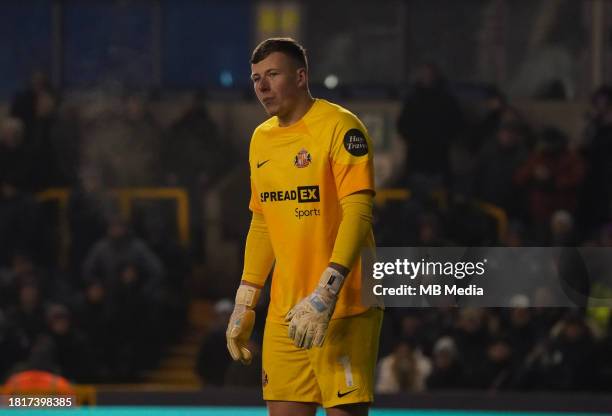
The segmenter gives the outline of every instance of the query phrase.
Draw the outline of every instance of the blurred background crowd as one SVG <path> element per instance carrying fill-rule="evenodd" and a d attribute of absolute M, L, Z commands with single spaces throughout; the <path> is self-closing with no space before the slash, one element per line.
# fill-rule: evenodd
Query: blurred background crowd
<path fill-rule="evenodd" d="M 256 358 L 250 368 L 231 362 L 225 346 L 225 327 L 233 306 L 230 298 L 240 278 L 241 247 L 248 224 L 248 135 L 264 116 L 248 86 L 248 54 L 257 39 L 277 34 L 297 36 L 310 51 L 313 94 L 338 102 L 357 112 L 369 128 L 380 160 L 377 188 L 410 191 L 409 196 L 377 202 L 374 229 L 378 246 L 612 246 L 612 89 L 609 85 L 610 41 L 594 35 L 612 29 L 612 6 L 596 1 L 441 1 L 442 9 L 420 0 L 393 1 L 384 11 L 373 2 L 336 2 L 320 20 L 302 18 L 324 2 L 249 3 L 108 1 L 92 6 L 80 2 L 37 1 L 27 6 L 11 4 L 1 22 L 7 29 L 7 76 L 0 84 L 0 303 L 0 383 L 19 370 L 44 369 L 78 383 L 190 383 L 220 386 L 261 386 L 261 364 L 259 352 L 266 304 L 262 298 L 252 347 Z M 376 386 L 379 394 L 448 389 L 609 391 L 612 385 L 612 321 L 608 309 L 583 305 L 574 309 L 533 307 L 534 299 L 517 295 L 509 308 L 387 308 L 382 332 Z M 189 240 L 180 237 L 174 201 L 135 197 L 128 216 L 116 193 L 117 189 L 184 189 L 189 203 Z M 369 22 L 342 30 L 331 23 L 342 13 L 369 17 Z M 545 121 L 531 111 L 534 102 L 554 103 Z M 252 22 L 219 40 L 224 23 Z M 103 21 L 116 29 L 115 36 L 95 37 L 106 30 L 93 21 Z M 40 30 L 55 33 L 60 24 L 64 38 L 40 37 Z M 31 59 L 17 39 L 41 53 Z M 609 286 L 595 289 L 610 296 L 612 277 L 607 277 Z M 76 40 L 100 47 L 92 53 Z M 52 53 L 58 45 L 65 54 L 60 59 Z"/>

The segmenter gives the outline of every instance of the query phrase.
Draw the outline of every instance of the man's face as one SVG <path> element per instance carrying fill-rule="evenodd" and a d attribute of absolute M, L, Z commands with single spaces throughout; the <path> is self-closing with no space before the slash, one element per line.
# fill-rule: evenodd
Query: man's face
<path fill-rule="evenodd" d="M 298 68 L 296 64 L 291 58 L 284 54 L 279 52 L 273 52 L 260 62 L 251 65 L 252 71 L 251 77 L 256 95 L 266 111 L 271 116 L 277 116 L 281 117 L 285 115 L 290 114 L 296 105 L 300 90 L 305 85 L 306 79 L 305 68 Z"/>

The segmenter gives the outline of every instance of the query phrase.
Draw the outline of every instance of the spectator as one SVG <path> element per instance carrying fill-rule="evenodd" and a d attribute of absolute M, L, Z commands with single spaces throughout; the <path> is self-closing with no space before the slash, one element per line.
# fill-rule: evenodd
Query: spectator
<path fill-rule="evenodd" d="M 448 153 L 450 145 L 462 131 L 464 123 L 462 112 L 455 98 L 451 93 L 443 76 L 434 64 L 426 64 L 419 67 L 417 79 L 412 92 L 404 101 L 398 121 L 398 130 L 402 139 L 407 142 L 407 172 L 409 177 L 414 175 L 427 177 L 434 184 L 439 186 L 446 184 L 448 172 Z"/>
<path fill-rule="evenodd" d="M 612 164 L 609 156 L 612 152 L 612 86 L 601 86 L 592 96 L 587 130 L 585 134 L 586 138 L 582 151 L 589 167 L 585 180 L 581 201 L 580 223 L 586 227 L 587 231 L 591 231 L 612 219 Z"/>
<path fill-rule="evenodd" d="M 453 193 L 467 197 L 474 197 L 476 191 L 474 182 L 478 159 L 478 153 L 485 143 L 494 139 L 497 132 L 501 124 L 503 115 L 511 110 L 507 103 L 506 98 L 496 87 L 491 87 L 486 89 L 486 97 L 484 103 L 484 108 L 485 112 L 484 117 L 473 126 L 465 134 L 459 135 L 457 140 L 451 145 L 449 154 L 450 170 L 452 177 L 452 189 Z"/>
<path fill-rule="evenodd" d="M 18 251 L 27 253 L 40 262 L 41 258 L 49 254 L 43 252 L 41 236 L 47 231 L 40 221 L 40 210 L 33 198 L 16 186 L 17 181 L 12 175 L 8 175 L 3 178 L 0 177 L 0 265 L 8 265 L 13 253 Z"/>
<path fill-rule="evenodd" d="M 117 267 L 108 296 L 112 303 L 111 334 L 111 339 L 122 341 L 113 346 L 112 350 L 113 357 L 111 361 L 113 367 L 111 371 L 112 377 L 123 381 L 138 381 L 142 370 L 152 367 L 159 356 L 163 340 L 161 338 L 167 329 L 162 323 L 157 295 L 151 284 L 150 270 L 144 268 L 138 264 L 127 261 Z"/>
<path fill-rule="evenodd" d="M 34 117 L 30 123 L 26 130 L 26 145 L 29 150 L 30 160 L 35 168 L 33 180 L 33 190 L 41 190 L 47 187 L 57 184 L 60 176 L 58 162 L 55 158 L 56 154 L 53 145 L 53 137 L 57 123 L 56 108 L 56 98 L 52 95 L 50 91 L 41 91 L 37 97 L 35 108 Z"/>
<path fill-rule="evenodd" d="M 452 305 L 451 301 L 439 296 L 429 297 L 431 298 L 442 298 L 440 302 L 445 306 L 425 309 L 428 313 L 423 314 L 423 328 L 428 328 L 425 332 L 426 340 L 420 345 L 427 356 L 433 356 L 434 344 L 441 338 L 451 336 L 455 329 L 455 323 L 457 319 L 457 315 L 460 310 Z"/>
<path fill-rule="evenodd" d="M 529 299 L 523 295 L 516 295 L 510 302 L 516 306 L 507 310 L 508 320 L 503 331 L 506 335 L 506 341 L 511 349 L 515 360 L 520 361 L 524 360 L 528 353 L 532 350 L 537 339 L 532 317 L 532 311 L 529 307 Z"/>
<path fill-rule="evenodd" d="M 523 137 L 523 144 L 529 149 L 533 148 L 535 142 L 535 138 L 531 127 L 525 118 L 518 109 L 512 106 L 508 105 L 502 109 L 501 114 L 500 123 L 499 127 L 506 125 L 513 125 L 519 128 L 520 132 Z"/>
<path fill-rule="evenodd" d="M 529 156 L 525 163 L 515 172 L 514 181 L 516 185 L 525 189 L 528 199 L 528 208 L 529 216 L 533 225 L 542 224 L 547 224 L 553 212 L 562 209 L 574 213 L 577 207 L 577 192 L 584 179 L 585 171 L 585 165 L 583 159 L 576 153 L 570 150 L 567 145 L 567 139 L 558 129 L 548 128 L 543 131 L 537 147 Z M 543 238 L 542 233 L 540 233 L 540 240 Z"/>
<path fill-rule="evenodd" d="M 25 188 L 29 190 L 39 190 L 59 183 L 61 179 L 60 172 L 60 166 L 54 146 L 54 137 L 57 132 L 58 120 L 56 116 L 57 98 L 55 93 L 49 82 L 47 74 L 42 71 L 38 70 L 32 73 L 29 85 L 27 89 L 16 94 L 11 105 L 10 114 L 21 121 L 24 127 L 24 142 L 32 169 L 30 177 L 31 183 Z"/>
<path fill-rule="evenodd" d="M 161 319 L 161 288 L 164 283 L 165 272 L 162 263 L 145 243 L 130 233 L 125 222 L 118 217 L 113 217 L 108 227 L 107 236 L 94 245 L 87 256 L 83 266 L 84 284 L 88 286 L 95 282 L 99 282 L 112 301 L 112 320 L 113 338 L 124 340 L 112 351 L 115 368 L 111 370 L 115 376 L 125 380 L 135 380 L 142 369 L 152 365 L 162 344 L 162 337 L 168 329 Z"/>
<path fill-rule="evenodd" d="M 120 187 L 151 186 L 159 183 L 160 130 L 147 108 L 147 102 L 144 96 L 140 94 L 129 94 L 124 99 L 121 113 L 104 116 L 92 122 L 88 127 L 88 134 L 85 138 L 83 149 L 83 166 L 101 172 L 103 182 L 111 187 Z"/>
<path fill-rule="evenodd" d="M 100 282 L 93 281 L 85 287 L 83 292 L 79 294 L 75 310 L 76 324 L 83 332 L 92 347 L 91 354 L 93 360 L 92 364 L 94 373 L 98 381 L 107 382 L 113 382 L 112 377 L 111 368 L 113 368 L 114 352 L 117 341 L 113 333 L 113 322 L 115 310 L 106 290 Z"/>
<path fill-rule="evenodd" d="M 513 121 L 513 122 L 503 122 L 496 134 L 495 140 L 484 145 L 478 157 L 476 172 L 476 193 L 480 199 L 505 209 L 513 217 L 520 213 L 518 203 L 520 198 L 513 184 L 513 176 L 516 170 L 526 158 L 527 152 L 525 143 L 526 137 L 526 130 L 523 124 Z"/>
<path fill-rule="evenodd" d="M 56 110 L 53 126 L 50 133 L 51 157 L 53 161 L 53 177 L 50 186 L 55 187 L 73 187 L 77 185 L 81 163 L 80 159 L 82 150 L 80 109 L 73 103 L 69 102 L 64 108 Z"/>
<path fill-rule="evenodd" d="M 593 389 L 598 380 L 595 364 L 595 344 L 591 333 L 583 318 L 575 311 L 567 314 L 563 320 L 559 322 L 549 342 L 536 348 L 526 362 L 526 366 L 521 373 L 521 383 L 528 388 L 545 390 L 583 391 Z"/>
<path fill-rule="evenodd" d="M 464 246 L 471 246 L 486 245 L 484 246 L 496 245 L 498 241 L 498 234 L 496 221 L 484 213 L 478 205 L 474 204 L 473 200 L 468 200 L 460 196 L 458 196 L 451 201 L 452 204 L 446 215 L 446 232 L 449 239 L 457 245 Z"/>
<path fill-rule="evenodd" d="M 220 137 L 219 131 L 208 111 L 203 93 L 196 93 L 191 96 L 185 112 L 170 128 L 166 134 L 162 154 L 164 160 L 163 164 L 166 178 L 165 182 L 172 186 L 183 186 L 193 190 L 197 184 L 200 189 L 210 187 L 226 171 L 226 166 L 231 166 L 235 158 L 235 151 L 230 143 Z"/>
<path fill-rule="evenodd" d="M 467 379 L 472 384 L 475 378 L 473 373 L 478 366 L 486 352 L 486 347 L 489 337 L 486 325 L 486 314 L 483 309 L 471 308 L 460 309 L 459 316 L 453 336 L 466 373 L 465 375 Z"/>
<path fill-rule="evenodd" d="M 160 301 L 164 309 L 159 323 L 162 327 L 168 328 L 170 332 L 162 335 L 169 341 L 180 335 L 187 314 L 189 302 L 188 285 L 192 270 L 189 254 L 183 244 L 178 242 L 174 232 L 174 224 L 169 224 L 168 218 L 175 219 L 170 215 L 164 216 L 159 212 L 149 210 L 143 217 L 146 231 L 146 240 L 153 252 L 158 256 L 167 272 L 160 293 L 161 297 Z"/>
<path fill-rule="evenodd" d="M 209 331 L 204 337 L 200 346 L 197 359 L 196 370 L 203 383 L 221 387 L 225 381 L 225 376 L 232 358 L 227 354 L 226 341 L 226 325 L 233 309 L 233 302 L 226 299 L 222 299 L 215 304 L 212 323 L 212 326 Z"/>
<path fill-rule="evenodd" d="M 471 384 L 473 387 L 491 390 L 497 390 L 511 388 L 513 380 L 513 350 L 509 341 L 502 337 L 497 337 L 490 341 L 487 346 L 485 358 L 478 364 Z"/>
<path fill-rule="evenodd" d="M 423 391 L 425 387 L 425 380 L 429 375 L 431 371 L 431 363 L 412 342 L 406 341 L 400 341 L 396 345 L 392 353 L 381 360 L 378 365 L 377 374 L 378 372 L 375 391 L 378 393 L 388 393 L 415 392 Z"/>
<path fill-rule="evenodd" d="M 80 148 L 78 112 L 74 107 L 70 107 L 60 117 L 59 100 L 50 90 L 44 90 L 38 93 L 33 115 L 26 129 L 25 142 L 30 158 L 30 163 L 34 168 L 32 189 L 38 190 L 50 187 L 72 186 L 76 184 Z"/>
<path fill-rule="evenodd" d="M 117 216 L 111 219 L 107 229 L 107 235 L 93 246 L 86 258 L 83 267 L 83 275 L 85 282 L 100 281 L 107 289 L 111 289 L 118 284 L 118 270 L 127 265 L 133 265 L 144 274 L 141 276 L 147 280 L 143 285 L 151 291 L 157 289 L 162 282 L 164 275 L 164 267 L 159 259 L 143 241 L 133 236 L 129 230 L 126 222 Z"/>
<path fill-rule="evenodd" d="M 42 267 L 34 263 L 34 260 L 28 252 L 18 250 L 14 252 L 11 258 L 11 268 L 3 270 L 7 278 L 17 289 L 24 285 L 34 285 L 38 288 L 41 298 L 46 301 L 51 299 L 62 300 L 70 299 L 71 291 L 62 278 L 62 274 L 58 271 L 48 267 Z"/>
<path fill-rule="evenodd" d="M 420 314 L 416 313 L 409 313 L 411 312 L 405 313 L 401 317 L 400 324 L 400 328 L 399 335 L 400 339 L 410 342 L 416 346 L 422 345 L 425 336 L 423 328 L 423 323 Z"/>
<path fill-rule="evenodd" d="M 29 351 L 36 340 L 45 329 L 45 303 L 38 284 L 36 281 L 30 278 L 25 279 L 21 278 L 22 282 L 18 288 L 18 301 L 17 305 L 10 309 L 8 315 L 9 320 L 18 328 L 20 336 L 20 343 L 23 350 Z"/>
<path fill-rule="evenodd" d="M 74 327 L 72 317 L 67 307 L 60 304 L 55 304 L 48 307 L 46 313 L 47 333 L 37 340 L 37 342 L 46 342 L 45 337 L 49 338 L 51 343 L 48 347 L 51 351 L 55 351 L 55 361 L 61 370 L 61 374 L 68 379 L 79 382 L 89 382 L 95 379 L 92 368 L 93 358 L 91 355 L 91 347 L 84 334 Z"/>
<path fill-rule="evenodd" d="M 70 233 L 70 252 L 71 270 L 73 278 L 73 285 L 80 288 L 83 284 L 79 281 L 80 269 L 87 254 L 95 243 L 104 237 L 111 214 L 116 211 L 116 205 L 104 188 L 99 172 L 89 169 L 82 169 L 79 176 L 79 183 L 76 188 L 71 191 L 68 203 L 68 210 L 67 214 Z"/>
<path fill-rule="evenodd" d="M 470 149 L 475 150 L 480 149 L 487 140 L 489 140 L 495 136 L 502 122 L 502 118 L 506 110 L 511 110 L 508 104 L 507 99 L 503 93 L 496 87 L 489 87 L 486 92 L 486 98 L 484 103 L 485 111 L 485 116 L 474 126 L 472 137 L 470 141 Z"/>
<path fill-rule="evenodd" d="M 433 231 L 438 232 L 439 222 L 436 217 L 438 211 L 436 201 L 432 198 L 428 184 L 422 181 L 414 180 L 411 189 L 411 196 L 408 200 L 392 201 L 388 201 L 376 211 L 374 213 L 376 240 L 381 246 L 407 246 L 415 244 L 416 241 L 427 236 L 420 236 L 421 223 L 425 218 L 432 217 L 432 222 L 436 225 L 432 225 Z M 385 220 L 392 217 L 393 221 Z M 436 239 L 440 237 L 439 234 Z"/>
<path fill-rule="evenodd" d="M 2 382 L 9 374 L 16 362 L 26 359 L 28 355 L 29 341 L 19 326 L 8 318 L 0 307 L 0 353 L 3 358 L 0 362 L 0 382 Z"/>
<path fill-rule="evenodd" d="M 141 212 L 142 232 L 138 234 L 143 237 L 151 249 L 165 265 L 168 275 L 166 280 L 171 288 L 177 290 L 183 289 L 191 270 L 190 260 L 186 249 L 178 240 L 178 233 L 176 232 L 175 217 L 170 213 L 164 217 L 161 211 L 149 210 Z"/>
<path fill-rule="evenodd" d="M 431 373 L 427 378 L 426 382 L 427 390 L 443 390 L 457 388 L 465 388 L 464 372 L 461 364 L 458 358 L 458 352 L 454 340 L 448 335 L 437 340 L 433 349 L 433 365 Z"/>
<path fill-rule="evenodd" d="M 553 213 L 549 222 L 550 226 L 549 234 L 547 239 L 550 246 L 554 247 L 565 246 L 575 246 L 577 243 L 577 237 L 575 232 L 573 215 L 565 210 L 558 210 Z"/>
<path fill-rule="evenodd" d="M 26 145 L 24 138 L 24 129 L 23 124 L 19 119 L 9 117 L 4 119 L 0 125 L 0 178 L 11 178 L 13 185 L 26 190 L 33 190 L 36 186 L 34 177 L 36 166 L 32 158 L 31 152 Z"/>
<path fill-rule="evenodd" d="M 36 117 L 37 109 L 40 100 L 43 95 L 53 95 L 53 89 L 50 84 L 47 74 L 39 69 L 32 72 L 28 87 L 23 91 L 17 93 L 13 99 L 11 104 L 10 113 L 13 117 L 16 117 L 24 123 L 26 130 L 26 136 L 29 136 L 30 130 Z"/>
<path fill-rule="evenodd" d="M 185 187 L 189 191 L 190 203 L 195 209 L 191 210 L 191 234 L 194 238 L 192 243 L 193 251 L 199 253 L 203 252 L 204 236 L 205 229 L 202 209 L 207 191 L 213 187 L 223 176 L 229 173 L 228 167 L 234 166 L 237 152 L 227 138 L 222 137 L 218 128 L 211 117 L 207 108 L 203 92 L 197 92 L 191 96 L 185 112 L 166 132 L 162 146 L 162 160 L 161 165 L 164 172 L 164 185 Z"/>

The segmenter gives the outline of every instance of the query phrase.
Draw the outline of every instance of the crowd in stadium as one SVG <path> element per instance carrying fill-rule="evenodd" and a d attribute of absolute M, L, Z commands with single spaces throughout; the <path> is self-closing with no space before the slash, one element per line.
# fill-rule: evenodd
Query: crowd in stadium
<path fill-rule="evenodd" d="M 231 163 L 233 152 L 216 139 L 215 128 L 199 96 L 195 97 L 175 123 L 165 129 L 160 128 L 146 110 L 146 97 L 139 93 L 126 93 L 118 104 L 90 117 L 69 106 L 60 113 L 58 107 L 59 94 L 51 87 L 43 73 L 34 73 L 29 88 L 16 94 L 10 105 L 9 113 L 0 124 L 0 350 L 4 358 L 0 364 L 0 379 L 19 369 L 40 368 L 60 372 L 68 378 L 81 382 L 116 382 L 138 380 L 143 371 L 155 366 L 163 347 L 176 340 L 184 325 L 187 306 L 187 283 L 192 267 L 192 254 L 178 243 L 171 209 L 152 204 L 135 205 L 131 223 L 121 215 L 118 201 L 107 191 L 114 187 L 180 186 L 190 190 L 196 199 L 220 174 L 222 164 Z M 37 198 L 43 190 L 63 187 L 71 188 L 66 208 L 70 246 L 69 257 L 60 265 L 61 249 L 57 211 Z"/>
<path fill-rule="evenodd" d="M 503 245 L 511 247 L 530 246 L 609 247 L 612 242 L 612 172 L 609 157 L 612 152 L 612 88 L 603 86 L 593 94 L 584 136 L 571 138 L 552 126 L 536 131 L 497 89 L 489 88 L 486 103 L 488 111 L 484 118 L 471 123 L 467 121 L 444 79 L 433 66 L 425 66 L 413 93 L 406 98 L 398 124 L 399 133 L 408 143 L 408 165 L 411 169 L 404 182 L 415 191 L 415 197 L 379 212 L 376 243 L 382 246 L 472 246 Z M 492 390 L 609 390 L 612 373 L 612 363 L 607 353 L 612 345 L 612 327 L 607 308 L 586 308 L 574 309 L 533 307 L 534 299 L 518 295 L 511 300 L 512 308 L 464 309 L 388 309 L 382 338 L 377 387 L 378 392 L 387 392 L 477 388 Z M 476 209 L 473 201 L 483 201 L 503 208 L 511 221 L 507 235 L 498 236 L 486 215 Z M 448 207 L 439 207 L 425 191 L 437 186 L 449 191 Z"/>
<path fill-rule="evenodd" d="M 0 355 L 0 381 L 19 369 L 40 368 L 59 373 L 76 382 L 133 381 L 157 363 L 165 346 L 175 341 L 183 329 L 188 298 L 186 287 L 193 258 L 172 236 L 164 209 L 144 206 L 137 223 L 128 224 L 105 189 L 124 186 L 182 186 L 196 199 L 238 159 L 231 146 L 218 139 L 202 98 L 197 96 L 181 117 L 167 129 L 161 129 L 147 111 L 145 95 L 127 92 L 115 110 L 84 117 L 75 106 L 57 115 L 59 95 L 42 74 L 35 74 L 29 87 L 12 98 L 9 115 L 0 122 Z M 378 211 L 374 228 L 378 246 L 504 245 L 509 246 L 612 246 L 612 88 L 603 86 L 593 94 L 584 137 L 569 137 L 553 127 L 535 131 L 497 88 L 487 88 L 486 117 L 469 121 L 449 86 L 434 66 L 426 66 L 404 103 L 396 128 L 407 144 L 406 172 L 397 185 L 412 190 L 412 198 L 387 205 Z M 528 298 L 516 297 L 513 308 L 472 309 L 468 308 L 386 309 L 379 355 L 376 390 L 385 393 L 446 389 L 609 390 L 612 383 L 612 321 L 607 310 L 587 309 L 533 308 Z M 205 384 L 260 386 L 261 366 L 257 364 L 259 337 L 253 337 L 254 364 L 248 368 L 231 362 L 225 346 L 225 327 L 233 306 L 223 299 L 215 305 L 217 323 L 203 339 L 196 369 Z M 68 209 L 71 255 L 62 268 L 57 264 L 58 252 L 52 217 L 34 194 L 52 187 L 71 187 Z M 511 220 L 507 234 L 499 236 L 491 219 L 475 208 L 474 201 L 488 202 L 502 208 Z M 442 207 L 429 191 L 445 189 L 447 202 Z"/>
<path fill-rule="evenodd" d="M 476 246 L 499 245 L 513 247 L 529 246 L 608 247 L 612 244 L 612 171 L 609 156 L 612 152 L 612 89 L 604 85 L 592 94 L 583 137 L 568 137 L 554 126 L 535 130 L 496 88 L 489 88 L 485 105 L 488 110 L 484 118 L 470 122 L 437 69 L 430 65 L 424 67 L 412 93 L 405 99 L 397 130 L 408 145 L 408 174 L 403 180 L 413 191 L 413 198 L 384 208 L 379 214 L 375 229 L 379 246 Z M 609 390 L 612 373 L 612 363 L 607 352 L 612 346 L 612 322 L 607 308 L 534 308 L 534 298 L 518 295 L 511 300 L 512 308 L 470 309 L 388 309 L 382 335 L 377 390 L 387 392 L 477 388 L 492 390 Z M 498 235 L 489 218 L 476 208 L 475 200 L 491 203 L 504 209 L 511 222 L 506 235 Z M 448 190 L 448 201 L 443 208 L 427 192 L 436 188 Z M 582 284 L 583 294 L 594 289 L 587 284 Z"/>

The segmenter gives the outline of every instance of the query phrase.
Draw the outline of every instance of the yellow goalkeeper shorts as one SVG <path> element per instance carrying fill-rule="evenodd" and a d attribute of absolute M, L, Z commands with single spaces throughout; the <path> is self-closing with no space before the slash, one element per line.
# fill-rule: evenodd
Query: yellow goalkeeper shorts
<path fill-rule="evenodd" d="M 307 350 L 295 347 L 292 340 L 288 336 L 288 324 L 267 321 L 264 333 L 263 346 L 263 366 L 262 383 L 264 401 L 288 401 L 317 403 L 327 408 L 345 404 L 368 402 L 373 402 L 374 375 L 378 350 L 378 345 L 383 312 L 377 308 L 372 308 L 362 314 L 331 321 L 322 347 L 313 347 Z"/>

